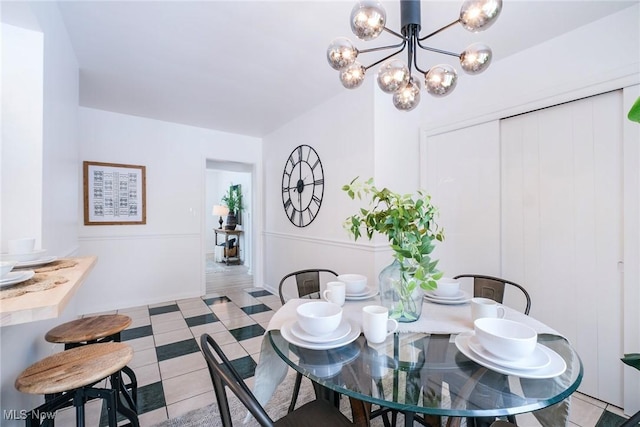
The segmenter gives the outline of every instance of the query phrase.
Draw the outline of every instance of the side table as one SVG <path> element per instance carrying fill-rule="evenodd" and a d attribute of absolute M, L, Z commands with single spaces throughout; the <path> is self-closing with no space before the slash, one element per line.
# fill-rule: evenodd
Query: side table
<path fill-rule="evenodd" d="M 219 228 L 214 230 L 215 234 L 215 245 L 218 246 L 218 235 L 224 235 L 224 246 L 223 259 L 228 266 L 230 262 L 239 264 L 241 262 L 240 253 L 240 237 L 243 231 L 239 230 L 229 230 Z M 236 252 L 235 256 L 230 256 L 230 251 L 228 247 L 229 236 L 233 237 L 234 235 L 236 238 L 236 242 L 235 244 Z"/>

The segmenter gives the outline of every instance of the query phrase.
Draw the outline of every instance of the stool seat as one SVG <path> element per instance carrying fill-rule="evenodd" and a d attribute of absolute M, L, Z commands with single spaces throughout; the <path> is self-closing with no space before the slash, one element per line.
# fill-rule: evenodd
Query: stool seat
<path fill-rule="evenodd" d="M 19 375 L 15 382 L 16 389 L 22 392 L 32 394 L 49 394 L 60 393 L 93 384 L 121 370 L 133 357 L 134 351 L 129 345 L 118 342 L 108 342 L 88 345 L 67 350 L 54 354 L 39 361 L 30 366 Z"/>
<path fill-rule="evenodd" d="M 98 340 L 121 332 L 131 324 L 132 320 L 129 316 L 116 314 L 112 315 L 100 315 L 82 318 L 62 324 L 48 331 L 45 336 L 46 341 L 54 343 L 77 343 Z"/>

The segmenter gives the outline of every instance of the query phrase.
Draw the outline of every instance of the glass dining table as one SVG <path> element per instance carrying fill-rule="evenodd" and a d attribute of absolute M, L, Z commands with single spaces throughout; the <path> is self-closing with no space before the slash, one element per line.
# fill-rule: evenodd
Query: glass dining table
<path fill-rule="evenodd" d="M 405 426 L 411 426 L 416 418 L 424 425 L 439 425 L 441 417 L 447 417 L 448 425 L 455 426 L 464 418 L 495 417 L 513 415 L 541 410 L 546 411 L 546 417 L 557 420 L 568 415 L 568 397 L 579 387 L 583 374 L 583 365 L 578 355 L 565 338 L 549 334 L 539 334 L 538 343 L 554 352 L 556 364 L 566 364 L 556 375 L 543 375 L 551 368 L 523 371 L 496 368 L 486 363 L 477 363 L 461 351 L 459 334 L 394 333 L 383 344 L 369 345 L 363 335 L 346 345 L 336 348 L 319 350 L 300 347 L 285 340 L 280 331 L 275 329 L 268 332 L 269 342 L 279 357 L 296 371 L 311 379 L 316 385 L 316 393 L 319 389 L 349 397 L 355 424 L 369 425 L 372 404 L 380 406 L 382 410 L 403 413 Z"/>

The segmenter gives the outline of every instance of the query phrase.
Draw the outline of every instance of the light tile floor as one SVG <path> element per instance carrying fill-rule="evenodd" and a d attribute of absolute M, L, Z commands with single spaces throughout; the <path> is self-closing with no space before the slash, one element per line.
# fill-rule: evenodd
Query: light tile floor
<path fill-rule="evenodd" d="M 202 297 L 127 309 L 117 312 L 132 317 L 133 323 L 122 335 L 122 340 L 132 346 L 135 352 L 130 367 L 134 369 L 138 380 L 139 418 L 141 427 L 146 427 L 216 402 L 207 368 L 199 348 L 199 337 L 205 332 L 210 334 L 220 345 L 251 388 L 263 334 L 273 313 L 281 306 L 279 297 L 259 288 L 244 289 L 230 288 Z M 618 408 L 576 392 L 572 404 L 570 426 L 599 427 L 618 426 L 623 412 Z M 94 401 L 87 404 L 87 426 L 105 425 L 101 415 L 101 402 Z M 75 425 L 74 410 L 65 408 L 56 418 L 56 425 Z M 523 427 L 540 426 L 532 414 L 517 415 L 518 424 Z"/>

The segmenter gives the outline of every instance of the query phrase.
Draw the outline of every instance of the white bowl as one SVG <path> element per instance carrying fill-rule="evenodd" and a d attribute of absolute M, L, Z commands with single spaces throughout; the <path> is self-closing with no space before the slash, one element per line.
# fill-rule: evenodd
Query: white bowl
<path fill-rule="evenodd" d="M 345 290 L 347 295 L 351 295 L 360 293 L 364 292 L 367 286 L 367 277 L 363 275 L 359 274 L 342 274 L 337 277 L 338 281 L 345 283 Z"/>
<path fill-rule="evenodd" d="M 437 281 L 437 288 L 433 291 L 435 295 L 443 297 L 453 297 L 458 295 L 460 289 L 460 285 L 459 281 L 449 278 L 444 277 Z"/>
<path fill-rule="evenodd" d="M 521 323 L 505 319 L 497 318 L 481 318 L 474 321 L 475 336 L 478 341 L 487 351 L 500 358 L 511 361 L 525 358 L 534 352 L 537 342 L 537 334 L 534 329 Z"/>
<path fill-rule="evenodd" d="M 4 278 L 13 268 L 17 262 L 15 261 L 1 261 L 0 264 L 0 279 Z"/>
<path fill-rule="evenodd" d="M 296 308 L 298 323 L 303 330 L 309 334 L 315 336 L 319 336 L 326 335 L 336 330 L 342 319 L 342 308 L 336 304 L 324 301 L 315 301 L 302 304 Z"/>
<path fill-rule="evenodd" d="M 3 260 L 9 260 L 19 262 L 23 262 L 32 261 L 43 257 L 46 253 L 46 249 L 42 249 L 38 250 L 35 250 L 31 252 L 27 253 L 16 253 L 2 254 Z"/>

